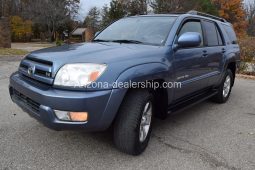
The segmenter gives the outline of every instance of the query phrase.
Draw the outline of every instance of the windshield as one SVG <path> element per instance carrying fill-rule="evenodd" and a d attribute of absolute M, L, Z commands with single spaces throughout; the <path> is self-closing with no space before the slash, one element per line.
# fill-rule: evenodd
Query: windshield
<path fill-rule="evenodd" d="M 125 18 L 115 22 L 100 33 L 94 40 L 95 41 L 113 42 L 124 43 L 149 44 L 154 45 L 160 45 L 164 44 L 172 26 L 176 18 L 177 17 L 168 17 L 170 16 L 165 17 L 161 16 L 163 17 L 135 17 Z"/>

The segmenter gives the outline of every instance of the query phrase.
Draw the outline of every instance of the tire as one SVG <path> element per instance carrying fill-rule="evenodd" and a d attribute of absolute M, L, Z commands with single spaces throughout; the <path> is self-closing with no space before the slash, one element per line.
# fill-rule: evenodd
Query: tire
<path fill-rule="evenodd" d="M 153 111 L 154 108 L 153 103 L 153 95 L 149 93 L 147 89 L 137 89 L 135 90 L 131 90 L 124 99 L 119 111 L 118 115 L 115 121 L 114 126 L 113 139 L 116 147 L 121 151 L 128 154 L 133 155 L 140 155 L 145 150 L 148 145 L 150 138 L 152 128 L 151 123 L 152 125 Z M 148 115 L 144 111 L 147 106 L 148 108 Z M 144 129 L 143 133 L 141 133 L 140 129 Z M 144 115 L 147 115 L 147 119 L 145 119 Z M 149 126 L 145 125 L 149 123 Z M 146 133 L 144 133 L 147 132 L 147 136 Z"/>
<path fill-rule="evenodd" d="M 233 74 L 231 70 L 228 69 L 225 74 L 222 82 L 219 88 L 218 89 L 218 93 L 212 98 L 212 102 L 213 101 L 217 103 L 222 104 L 227 102 L 230 96 L 232 90 L 234 78 L 233 79 Z M 229 84 L 229 90 L 226 89 L 227 84 L 228 86 Z M 226 91 L 224 93 L 224 90 L 228 90 Z M 227 82 L 228 81 L 230 82 Z M 226 85 L 225 84 L 226 82 Z"/>

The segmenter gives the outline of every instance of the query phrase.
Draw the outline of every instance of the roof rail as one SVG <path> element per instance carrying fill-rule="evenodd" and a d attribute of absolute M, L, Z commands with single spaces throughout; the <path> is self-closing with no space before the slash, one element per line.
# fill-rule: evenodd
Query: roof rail
<path fill-rule="evenodd" d="M 221 21 L 222 22 L 227 22 L 227 20 L 226 19 L 215 16 L 208 14 L 200 12 L 193 10 L 191 11 L 190 11 L 186 14 L 197 15 L 207 17 L 217 20 Z"/>

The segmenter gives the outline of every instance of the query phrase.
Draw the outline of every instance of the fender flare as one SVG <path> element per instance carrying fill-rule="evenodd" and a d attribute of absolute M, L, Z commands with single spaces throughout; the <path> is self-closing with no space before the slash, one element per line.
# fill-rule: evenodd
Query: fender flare
<path fill-rule="evenodd" d="M 224 67 L 223 68 L 224 70 L 222 71 L 226 71 L 227 68 L 229 63 L 236 62 L 237 62 L 236 59 L 236 54 L 234 53 L 230 53 L 228 54 L 227 54 L 224 61 L 224 66 L 223 64 Z"/>
<path fill-rule="evenodd" d="M 120 74 L 116 81 L 117 82 L 130 82 L 128 81 L 137 82 L 141 82 L 145 81 L 161 79 L 165 79 L 169 74 L 169 66 L 165 65 L 167 64 L 159 63 L 146 63 L 148 64 L 143 64 L 132 67 L 126 70 Z"/>
<path fill-rule="evenodd" d="M 143 64 L 132 67 L 128 69 L 121 73 L 116 81 L 117 82 L 131 82 L 129 81 L 136 82 L 141 82 L 160 79 L 164 79 L 165 77 L 169 75 L 169 68 L 167 65 L 160 63 L 150 63 L 146 64 Z M 107 104 L 107 107 L 100 121 L 104 121 L 104 129 L 108 128 L 114 121 L 118 113 L 118 111 L 125 97 L 127 92 L 130 89 L 122 88 L 114 88 Z"/>
<path fill-rule="evenodd" d="M 227 68 L 230 63 L 235 62 L 235 63 L 237 62 L 236 59 L 236 54 L 234 53 L 229 53 L 225 55 L 222 65 L 222 69 L 220 78 L 218 83 L 216 84 L 219 85 L 220 85 L 223 80 L 225 73 L 225 72 L 227 69 Z"/>

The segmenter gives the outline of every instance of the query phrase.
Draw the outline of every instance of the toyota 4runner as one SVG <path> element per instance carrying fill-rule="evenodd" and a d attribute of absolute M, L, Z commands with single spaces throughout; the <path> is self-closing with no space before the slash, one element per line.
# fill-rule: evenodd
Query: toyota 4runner
<path fill-rule="evenodd" d="M 228 100 L 235 80 L 235 76 L 240 56 L 240 51 L 235 33 L 231 24 L 224 19 L 194 11 L 183 14 L 153 15 L 128 17 L 118 20 L 96 35 L 92 43 L 70 44 L 41 50 L 30 53 L 21 61 L 18 72 L 12 73 L 9 89 L 12 100 L 30 115 L 51 129 L 63 130 L 103 131 L 112 126 L 113 132 L 113 139 L 116 146 L 119 150 L 132 155 L 140 155 L 148 145 L 152 128 L 153 117 L 165 118 L 168 114 L 172 114 L 210 98 L 215 102 L 224 103 Z M 182 85 L 176 88 L 165 86 L 171 82 Z M 134 82 L 138 83 L 147 82 L 137 88 L 130 85 Z M 128 82 L 129 87 L 119 86 L 119 83 Z M 148 86 L 150 83 L 156 86 Z"/>

